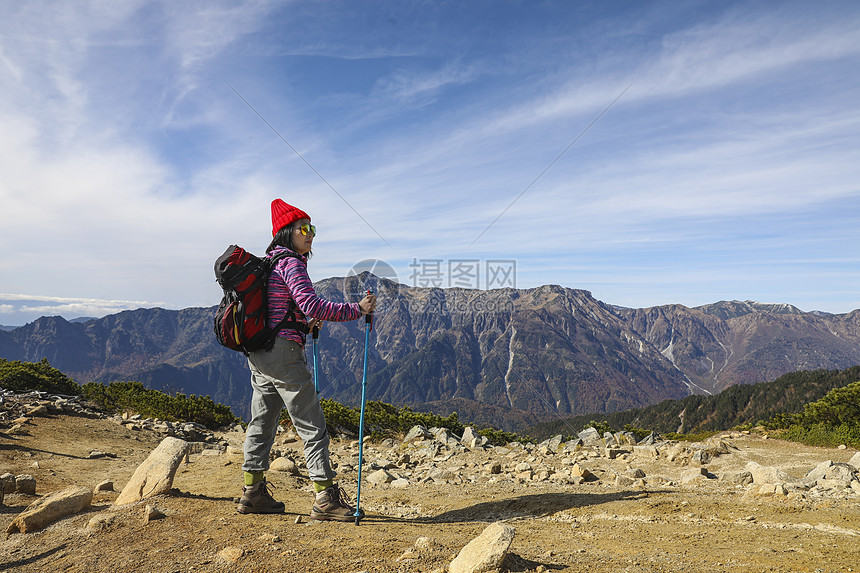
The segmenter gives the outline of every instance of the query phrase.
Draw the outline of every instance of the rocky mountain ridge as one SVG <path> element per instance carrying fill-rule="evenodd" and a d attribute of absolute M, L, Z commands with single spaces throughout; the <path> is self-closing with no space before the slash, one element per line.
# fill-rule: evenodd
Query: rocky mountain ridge
<path fill-rule="evenodd" d="M 860 363 L 860 310 L 840 315 L 803 312 L 791 306 L 728 300 L 692 309 L 678 304 L 636 310 L 609 305 L 596 299 L 587 291 L 548 285 L 531 289 L 470 290 L 409 287 L 367 275 L 326 279 L 315 284 L 319 296 L 334 301 L 357 300 L 370 283 L 381 300 L 370 341 L 368 373 L 368 398 L 446 414 L 456 410 L 462 418 L 514 431 L 546 418 L 621 410 L 697 393 L 716 393 L 734 384 L 767 381 L 791 371 L 822 368 L 841 369 Z M 156 389 L 212 396 L 244 417 L 249 395 L 248 374 L 244 356 L 217 345 L 212 330 L 213 308 L 191 308 L 175 311 L 154 308 L 129 311 L 75 324 L 58 317 L 45 317 L 9 332 L 0 332 L 0 357 L 12 360 L 38 361 L 44 357 L 79 383 L 134 379 Z M 326 324 L 319 339 L 321 395 L 355 406 L 360 398 L 364 334 L 364 321 Z"/>

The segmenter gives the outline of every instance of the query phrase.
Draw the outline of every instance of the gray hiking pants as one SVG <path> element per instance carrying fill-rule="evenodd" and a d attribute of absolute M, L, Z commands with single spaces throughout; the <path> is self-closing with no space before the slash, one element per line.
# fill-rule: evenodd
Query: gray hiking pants
<path fill-rule="evenodd" d="M 278 337 L 272 350 L 251 352 L 248 361 L 252 376 L 251 420 L 248 425 L 244 445 L 244 459 L 243 470 L 249 472 L 267 471 L 269 467 L 269 455 L 273 445 L 282 408 L 286 408 L 296 430 L 304 445 L 304 452 L 310 478 L 313 482 L 333 479 L 337 473 L 331 467 L 329 451 L 329 438 L 324 417 L 302 347 L 296 342 Z"/>

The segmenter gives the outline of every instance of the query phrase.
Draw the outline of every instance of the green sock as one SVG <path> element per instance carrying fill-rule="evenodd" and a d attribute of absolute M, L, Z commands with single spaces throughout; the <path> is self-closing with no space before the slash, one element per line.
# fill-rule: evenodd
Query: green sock
<path fill-rule="evenodd" d="M 322 481 L 314 481 L 313 483 L 316 494 L 332 486 L 333 484 L 333 479 Z"/>
<path fill-rule="evenodd" d="M 247 470 L 244 474 L 245 486 L 251 486 L 264 480 L 264 472 L 260 471 L 254 472 L 247 472 Z"/>

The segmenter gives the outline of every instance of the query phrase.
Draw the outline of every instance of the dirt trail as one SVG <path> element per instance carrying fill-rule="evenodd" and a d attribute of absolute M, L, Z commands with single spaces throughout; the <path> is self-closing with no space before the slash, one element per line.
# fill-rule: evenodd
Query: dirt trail
<path fill-rule="evenodd" d="M 236 513 L 234 498 L 240 494 L 241 459 L 230 455 L 193 455 L 177 471 L 173 494 L 122 508 L 112 507 L 117 492 L 96 493 L 91 511 L 62 520 L 37 533 L 6 535 L 0 546 L 0 570 L 13 572 L 62 571 L 93 573 L 243 571 L 441 572 L 464 545 L 493 521 L 505 520 L 517 529 L 505 567 L 510 571 L 669 572 L 860 572 L 860 498 L 857 494 L 756 496 L 757 485 L 743 486 L 710 478 L 680 486 L 679 476 L 692 468 L 660 460 L 594 458 L 582 463 L 602 479 L 577 485 L 505 478 L 510 468 L 526 459 L 534 466 L 550 463 L 532 453 L 489 451 L 462 453 L 436 465 L 465 483 L 439 483 L 417 478 L 404 489 L 362 483 L 362 506 L 369 514 L 362 524 L 307 523 L 312 491 L 306 477 L 269 472 L 276 499 L 286 502 L 286 516 L 244 516 Z M 54 415 L 32 419 L 23 435 L 0 435 L 0 472 L 34 475 L 39 496 L 74 484 L 92 487 L 105 479 L 113 480 L 119 492 L 135 469 L 160 442 L 160 435 L 119 426 L 110 420 Z M 848 462 L 854 451 L 816 448 L 741 435 L 730 440 L 739 449 L 714 459 L 707 469 L 717 476 L 742 470 L 748 461 L 779 467 L 800 478 L 821 461 Z M 36 497 L 10 494 L 0 512 L 2 529 Z M 630 466 L 642 469 L 648 477 L 645 487 L 615 487 L 613 477 Z M 364 452 L 368 461 L 397 458 L 401 443 L 392 448 L 368 447 Z M 334 441 L 332 451 L 342 468 L 355 459 L 349 442 Z M 144 505 L 157 505 L 167 516 L 144 524 Z M 340 475 L 341 482 L 354 496 L 356 471 L 349 468 Z M 503 474 L 489 477 L 482 469 L 490 461 L 502 462 Z M 115 458 L 86 459 L 92 450 L 116 454 Z M 242 434 L 228 434 L 222 437 L 238 446 Z M 281 446 L 298 454 L 298 443 Z M 101 527 L 90 522 L 99 515 Z"/>

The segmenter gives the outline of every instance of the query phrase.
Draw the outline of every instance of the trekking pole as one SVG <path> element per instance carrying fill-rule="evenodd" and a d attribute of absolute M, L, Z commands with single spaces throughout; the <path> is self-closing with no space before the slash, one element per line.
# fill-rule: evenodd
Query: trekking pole
<path fill-rule="evenodd" d="M 313 373 L 315 390 L 318 396 L 320 392 L 318 372 L 318 343 L 320 328 L 319 323 L 316 323 L 312 331 L 313 343 Z"/>
<path fill-rule="evenodd" d="M 359 441 L 358 482 L 356 498 L 355 525 L 358 526 L 360 520 L 364 515 L 360 508 L 361 483 L 363 459 L 363 446 L 365 419 L 366 397 L 367 363 L 369 340 L 369 333 L 372 328 L 372 311 L 365 314 L 365 335 L 364 358 L 362 382 L 362 391 L 359 430 Z M 373 294 L 373 290 L 367 289 L 367 295 Z"/>

